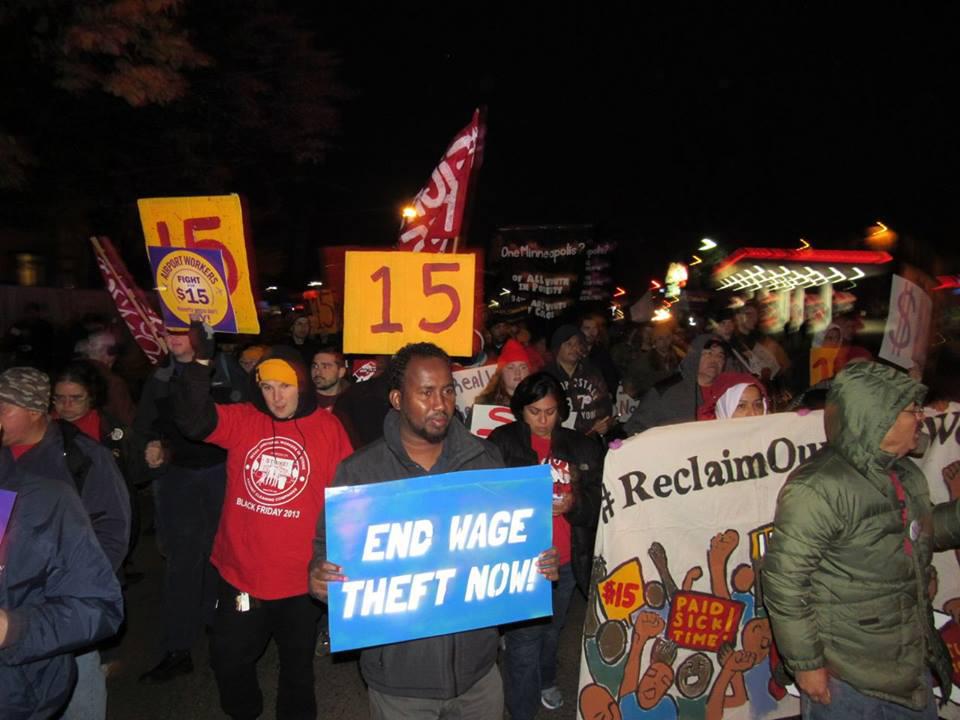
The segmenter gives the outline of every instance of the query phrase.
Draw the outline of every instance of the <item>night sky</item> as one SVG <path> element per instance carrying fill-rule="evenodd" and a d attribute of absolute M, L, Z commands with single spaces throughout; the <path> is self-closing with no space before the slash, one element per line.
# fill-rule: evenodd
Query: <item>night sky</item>
<path fill-rule="evenodd" d="M 391 234 L 397 206 L 419 188 L 452 135 L 469 120 L 474 105 L 488 107 L 487 159 L 480 175 L 471 241 L 482 241 L 497 224 L 588 222 L 636 247 L 639 255 L 664 260 L 664 248 L 691 248 L 705 235 L 732 247 L 744 244 L 795 245 L 801 235 L 822 246 L 849 243 L 878 218 L 900 231 L 950 248 L 953 236 L 958 159 L 955 101 L 958 64 L 955 17 L 907 4 L 845 16 L 804 3 L 771 3 L 758 10 L 658 7 L 602 10 L 581 3 L 559 3 L 547 10 L 479 8 L 439 20 L 432 12 L 397 7 L 371 15 L 351 7 L 316 17 L 318 31 L 343 51 L 343 78 L 358 94 L 345 109 L 342 148 L 323 171 L 342 217 L 330 223 L 345 235 Z"/>
<path fill-rule="evenodd" d="M 480 105 L 487 108 L 488 131 L 467 243 L 483 245 L 499 225 L 591 223 L 601 239 L 618 238 L 624 247 L 623 282 L 662 273 L 666 260 L 687 255 L 708 235 L 728 250 L 744 245 L 796 246 L 801 236 L 822 247 L 853 246 L 876 219 L 940 251 L 943 272 L 960 270 L 954 206 L 958 191 L 957 96 L 959 66 L 956 13 L 942 5 L 900 3 L 854 10 L 806 3 L 768 3 L 758 6 L 581 3 L 505 4 L 325 3 L 296 0 L 246 0 L 230 3 L 191 1 L 180 19 L 201 49 L 225 52 L 216 46 L 221 13 L 255 13 L 259 7 L 280 7 L 339 57 L 339 130 L 323 163 L 306 166 L 278 156 L 266 142 L 245 142 L 242 157 L 221 153 L 215 140 L 194 129 L 183 145 L 195 149 L 193 174 L 181 173 L 151 133 L 162 128 L 176 136 L 178 121 L 200 122 L 219 113 L 216 94 L 191 115 L 191 97 L 176 106 L 131 110 L 109 96 L 76 98 L 30 90 L 53 80 L 26 55 L 7 46 L 6 66 L 19 57 L 20 82 L 9 85 L 1 126 L 12 132 L 30 130 L 46 154 L 25 191 L 3 193 L 2 223 L 20 229 L 69 201 L 81 237 L 88 232 L 112 234 L 132 253 L 139 243 L 135 204 L 137 196 L 241 193 L 248 197 L 254 242 L 275 255 L 262 280 L 298 283 L 319 270 L 318 245 L 389 245 L 396 239 L 400 209 L 424 184 L 446 146 Z M 267 82 L 284 71 L 278 66 L 261 75 Z M 296 110 L 273 106 L 277 116 Z"/>

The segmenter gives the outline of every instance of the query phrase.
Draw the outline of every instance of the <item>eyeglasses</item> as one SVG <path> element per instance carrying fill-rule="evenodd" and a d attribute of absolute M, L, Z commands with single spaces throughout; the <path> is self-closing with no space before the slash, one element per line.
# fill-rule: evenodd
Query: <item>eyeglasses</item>
<path fill-rule="evenodd" d="M 81 395 L 64 395 L 56 394 L 52 397 L 54 404 L 79 404 L 84 402 L 88 399 L 88 395 L 85 394 Z"/>

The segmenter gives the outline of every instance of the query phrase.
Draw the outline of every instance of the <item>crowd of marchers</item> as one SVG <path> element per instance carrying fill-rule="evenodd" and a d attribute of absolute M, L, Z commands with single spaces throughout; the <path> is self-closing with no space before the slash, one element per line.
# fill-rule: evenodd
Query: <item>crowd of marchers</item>
<path fill-rule="evenodd" d="M 221 708 L 232 719 L 258 718 L 265 709 L 256 664 L 270 641 L 278 648 L 277 718 L 317 717 L 313 657 L 328 648 L 325 608 L 331 585 L 345 580 L 344 569 L 327 553 L 323 490 L 331 486 L 366 484 L 467 470 L 550 464 L 554 496 L 552 544 L 540 553 L 538 571 L 552 582 L 552 617 L 363 649 L 358 659 L 373 718 L 451 717 L 528 719 L 568 703 L 557 683 L 557 645 L 574 592 L 588 593 L 607 444 L 664 424 L 732 419 L 800 408 L 825 408 L 827 446 L 791 473 L 778 502 L 775 530 L 762 577 L 777 648 L 800 690 L 806 717 L 936 717 L 932 685 L 949 690 L 949 657 L 932 625 L 928 580 L 932 551 L 960 545 L 960 519 L 955 502 L 932 507 L 924 478 L 907 455 L 916 450 L 924 406 L 958 399 L 956 359 L 945 352 L 927 381 L 877 361 L 857 339 L 857 316 L 842 315 L 815 337 L 774 337 L 758 330 L 759 307 L 749 302 L 718 311 L 698 333 L 665 322 L 609 326 L 604 315 L 590 313 L 546 331 L 524 319 L 490 316 L 474 356 L 456 362 L 430 342 L 405 345 L 390 357 L 345 358 L 337 336 L 317 336 L 307 316 L 291 316 L 282 331 L 230 345 L 202 325 L 163 333 L 168 353 L 162 366 L 146 369 L 128 335 L 108 319 L 92 317 L 62 333 L 37 310 L 10 328 L 0 346 L 0 489 L 16 494 L 0 545 L 0 717 L 106 718 L 108 677 L 123 621 L 124 589 L 143 578 L 132 560 L 136 543 L 154 539 L 162 556 L 162 640 L 153 658 L 144 658 L 139 682 L 172 685 L 195 669 L 192 655 L 206 628 Z M 486 388 L 459 408 L 453 372 L 476 364 L 496 367 Z M 505 405 L 514 417 L 482 439 L 471 432 L 471 405 Z M 834 377 L 808 388 L 810 346 L 833 348 Z M 602 711 L 610 719 L 644 716 L 639 687 Z M 876 622 L 846 622 L 836 599 L 869 605 Z"/>

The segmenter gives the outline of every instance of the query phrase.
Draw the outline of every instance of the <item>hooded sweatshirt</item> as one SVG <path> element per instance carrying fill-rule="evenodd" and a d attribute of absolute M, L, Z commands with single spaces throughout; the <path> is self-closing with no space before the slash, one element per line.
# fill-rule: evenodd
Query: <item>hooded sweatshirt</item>
<path fill-rule="evenodd" d="M 931 553 L 960 544 L 960 520 L 957 501 L 931 506 L 926 478 L 912 460 L 880 450 L 882 440 L 903 409 L 922 400 L 926 389 L 898 369 L 865 361 L 845 368 L 836 378 L 828 396 L 824 415 L 827 446 L 791 473 L 778 498 L 773 535 L 763 563 L 763 591 L 780 655 L 792 673 L 822 668 L 865 694 L 919 710 L 928 704 L 929 670 L 933 670 L 949 697 L 951 670 L 949 655 L 933 624 L 929 592 Z"/>
<path fill-rule="evenodd" d="M 324 503 L 324 489 L 330 484 L 338 463 L 353 451 L 339 419 L 317 407 L 314 390 L 297 351 L 284 347 L 274 347 L 259 363 L 275 357 L 287 361 L 298 373 L 299 407 L 290 419 L 276 419 L 269 411 L 258 387 L 252 395 L 254 402 L 229 405 L 214 404 L 209 394 L 209 368 L 193 363 L 185 368 L 175 395 L 177 423 L 184 434 L 224 448 L 227 452 L 227 480 L 224 504 L 210 559 L 225 580 L 238 589 L 265 601 L 305 594 L 313 533 Z M 251 374 L 251 382 L 256 383 L 257 368 Z"/>
<path fill-rule="evenodd" d="M 681 361 L 677 372 L 658 383 L 646 393 L 634 413 L 624 427 L 628 433 L 633 434 L 658 426 L 692 421 L 697 419 L 697 409 L 706 399 L 698 383 L 698 378 L 700 358 L 704 348 L 710 342 L 722 342 L 715 335 L 704 334 L 697 337 L 692 341 L 688 352 Z"/>

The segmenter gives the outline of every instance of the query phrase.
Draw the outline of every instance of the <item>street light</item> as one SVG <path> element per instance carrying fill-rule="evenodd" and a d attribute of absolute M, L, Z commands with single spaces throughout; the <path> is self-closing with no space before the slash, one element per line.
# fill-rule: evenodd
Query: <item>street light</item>
<path fill-rule="evenodd" d="M 402 216 L 405 220 L 410 220 L 415 219 L 418 215 L 417 211 L 415 207 L 411 205 L 408 205 L 403 208 L 401 212 Z"/>

